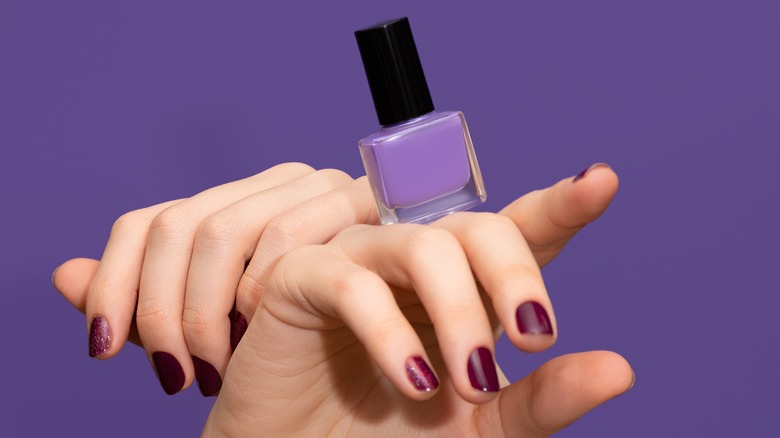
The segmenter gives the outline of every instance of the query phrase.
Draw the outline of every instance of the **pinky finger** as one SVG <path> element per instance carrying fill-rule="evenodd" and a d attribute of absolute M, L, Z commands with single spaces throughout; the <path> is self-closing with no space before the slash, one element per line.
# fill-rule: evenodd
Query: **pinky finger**
<path fill-rule="evenodd" d="M 340 320 L 351 330 L 386 377 L 405 395 L 418 401 L 430 398 L 439 386 L 439 382 L 418 336 L 400 309 L 390 288 L 378 275 L 355 264 L 337 258 L 324 247 L 310 246 L 295 251 L 284 257 L 271 280 L 272 300 L 278 298 L 287 299 L 292 298 L 297 302 L 310 304 L 313 308 L 305 309 L 326 321 Z M 295 290 L 280 291 L 275 285 L 294 284 Z M 297 278 L 296 282 L 287 282 L 283 278 Z"/>
<path fill-rule="evenodd" d="M 86 310 L 86 304 L 88 292 L 98 268 L 100 262 L 96 260 L 87 258 L 76 258 L 67 261 L 58 267 L 57 267 L 52 276 L 52 283 L 55 288 L 75 309 L 84 314 Z M 142 346 L 134 321 L 131 324 L 127 340 L 136 345 Z"/>

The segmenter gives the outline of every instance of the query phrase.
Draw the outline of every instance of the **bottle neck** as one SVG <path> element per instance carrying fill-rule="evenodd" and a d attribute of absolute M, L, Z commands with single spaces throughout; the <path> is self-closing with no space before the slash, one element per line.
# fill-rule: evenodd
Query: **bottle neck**
<path fill-rule="evenodd" d="M 416 117 L 398 122 L 391 124 L 386 125 L 382 125 L 382 129 L 392 129 L 409 125 L 413 125 L 423 120 L 428 118 L 436 112 L 435 110 L 429 112 Z"/>

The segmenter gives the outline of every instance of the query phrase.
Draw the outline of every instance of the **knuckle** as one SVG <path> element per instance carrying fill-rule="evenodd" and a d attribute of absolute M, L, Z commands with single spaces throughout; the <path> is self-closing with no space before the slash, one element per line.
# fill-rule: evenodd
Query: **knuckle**
<path fill-rule="evenodd" d="M 229 242 L 236 233 L 237 229 L 237 224 L 232 220 L 222 215 L 216 214 L 209 217 L 198 226 L 195 237 L 196 241 L 204 243 L 224 243 Z"/>
<path fill-rule="evenodd" d="M 283 248 L 298 240 L 307 226 L 306 218 L 299 214 L 293 212 L 289 212 L 271 220 L 264 231 L 262 238 L 270 241 Z"/>
<path fill-rule="evenodd" d="M 236 302 L 243 308 L 249 308 L 253 309 L 258 305 L 266 287 L 257 277 L 247 272 L 240 279 L 237 291 Z"/>
<path fill-rule="evenodd" d="M 542 276 L 540 270 L 536 267 L 523 263 L 510 263 L 503 267 L 498 268 L 496 276 L 499 282 L 500 287 L 506 288 L 508 290 L 516 289 L 516 284 L 529 284 L 529 280 L 533 283 L 542 283 Z"/>
<path fill-rule="evenodd" d="M 503 233 L 509 232 L 514 233 L 518 232 L 517 228 L 512 220 L 505 216 L 492 213 L 473 213 L 470 222 L 465 230 L 466 237 L 479 239 L 486 234 Z"/>
<path fill-rule="evenodd" d="M 401 318 L 388 318 L 386 319 L 380 319 L 374 322 L 371 328 L 372 335 L 377 343 L 384 344 L 391 343 L 406 329 L 407 322 Z"/>
<path fill-rule="evenodd" d="M 337 169 L 328 168 L 317 171 L 318 176 L 325 179 L 328 182 L 334 187 L 341 186 L 353 181 L 352 177 L 345 172 Z"/>
<path fill-rule="evenodd" d="M 176 235 L 186 228 L 187 224 L 187 216 L 174 206 L 166 209 L 156 216 L 152 221 L 149 229 L 150 237 L 155 238 L 165 236 Z"/>
<path fill-rule="evenodd" d="M 417 260 L 420 256 L 424 259 L 430 256 L 431 252 L 451 251 L 460 247 L 459 243 L 453 234 L 446 230 L 438 228 L 423 226 L 418 226 L 411 234 L 407 240 L 406 245 L 406 251 L 413 260 Z"/>
<path fill-rule="evenodd" d="M 146 222 L 139 211 L 131 211 L 120 216 L 113 224 L 111 230 L 111 235 L 121 235 L 134 232 L 145 225 Z"/>
<path fill-rule="evenodd" d="M 471 325 L 473 326 L 482 319 L 484 322 L 484 317 L 482 315 L 484 311 L 484 307 L 478 302 L 473 302 L 466 300 L 460 300 L 447 303 L 447 316 L 450 321 L 458 321 L 460 325 L 467 326 Z M 485 320 L 485 326 L 489 326 L 488 325 Z"/>
<path fill-rule="evenodd" d="M 362 300 L 366 293 L 376 289 L 376 277 L 370 272 L 366 270 L 352 268 L 339 274 L 335 280 L 334 286 L 336 293 L 336 301 L 339 307 L 356 300 Z"/>
<path fill-rule="evenodd" d="M 161 303 L 153 302 L 141 301 L 138 305 L 135 318 L 139 331 L 150 330 L 156 330 L 171 322 L 172 316 L 170 309 Z"/>
<path fill-rule="evenodd" d="M 182 326 L 184 333 L 186 339 L 190 339 L 201 338 L 206 336 L 214 331 L 215 321 L 207 314 L 196 308 L 185 308 L 182 314 Z"/>
<path fill-rule="evenodd" d="M 95 298 L 95 294 L 101 294 L 108 291 L 113 291 L 117 290 L 120 285 L 118 283 L 112 276 L 108 275 L 97 275 L 93 280 L 90 286 L 90 293 L 91 298 Z"/>
<path fill-rule="evenodd" d="M 301 162 L 287 162 L 274 166 L 273 169 L 276 169 L 291 173 L 299 173 L 303 174 L 316 172 L 312 166 Z"/>

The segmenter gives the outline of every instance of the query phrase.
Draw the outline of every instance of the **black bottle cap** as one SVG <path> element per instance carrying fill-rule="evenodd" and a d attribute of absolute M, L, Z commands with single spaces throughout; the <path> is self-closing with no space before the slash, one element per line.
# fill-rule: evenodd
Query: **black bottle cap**
<path fill-rule="evenodd" d="M 388 125 L 414 118 L 433 111 L 434 107 L 414 41 L 408 18 L 404 17 L 399 19 L 387 21 L 355 32 L 356 37 L 380 125 Z"/>

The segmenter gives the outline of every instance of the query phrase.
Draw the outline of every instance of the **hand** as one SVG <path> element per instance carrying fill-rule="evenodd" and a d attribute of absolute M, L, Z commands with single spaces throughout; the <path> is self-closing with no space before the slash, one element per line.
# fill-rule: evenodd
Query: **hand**
<path fill-rule="evenodd" d="M 590 409 L 627 390 L 634 380 L 629 366 L 619 355 L 603 351 L 563 356 L 550 361 L 519 382 L 499 390 L 492 354 L 498 322 L 506 329 L 510 340 L 523 351 L 537 351 L 552 345 L 555 335 L 555 319 L 538 267 L 553 258 L 571 236 L 605 209 L 617 187 L 617 178 L 608 168 L 597 168 L 573 185 L 570 178 L 547 190 L 526 195 L 498 214 L 456 213 L 427 226 L 349 227 L 325 245 L 304 247 L 287 254 L 275 268 L 262 301 L 243 342 L 231 358 L 223 389 L 210 415 L 204 434 L 284 436 L 332 435 L 379 436 L 417 435 L 500 436 L 545 436 L 566 426 Z M 480 295 L 474 277 L 484 286 L 484 296 Z"/>
<path fill-rule="evenodd" d="M 106 360 L 117 354 L 127 339 L 145 348 L 166 393 L 173 394 L 189 386 L 196 376 L 203 395 L 215 395 L 219 390 L 230 355 L 246 329 L 264 289 L 267 277 L 281 255 L 301 245 L 325 242 L 346 226 L 357 223 L 376 223 L 378 219 L 365 178 L 354 180 L 343 172 L 331 169 L 317 171 L 301 163 L 286 163 L 249 178 L 212 188 L 187 199 L 171 201 L 125 214 L 115 222 L 101 261 L 74 258 L 58 268 L 53 279 L 55 286 L 71 304 L 87 316 L 90 356 Z"/>

